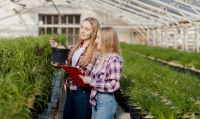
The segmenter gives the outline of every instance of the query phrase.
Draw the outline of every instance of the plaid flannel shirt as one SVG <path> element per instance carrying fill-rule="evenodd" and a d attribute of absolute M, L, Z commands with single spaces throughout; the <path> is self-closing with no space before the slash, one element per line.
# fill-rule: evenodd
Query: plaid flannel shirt
<path fill-rule="evenodd" d="M 115 55 L 109 55 L 105 60 L 104 62 L 98 71 L 96 71 L 97 68 L 100 62 L 102 57 L 100 57 L 98 58 L 90 75 L 91 79 L 90 87 L 91 86 L 93 87 L 90 96 L 90 103 L 92 107 L 96 106 L 97 100 L 97 92 L 110 93 L 114 93 L 120 86 L 121 74 L 123 66 L 122 60 L 121 60 L 119 56 Z"/>
<path fill-rule="evenodd" d="M 90 75 L 92 69 L 96 61 L 97 56 L 95 52 L 96 51 L 94 51 L 91 57 L 90 62 L 85 68 L 84 67 L 82 71 L 81 71 L 85 76 Z M 74 79 L 72 79 L 72 77 L 66 72 L 67 73 L 67 77 L 64 82 L 64 88 L 66 92 L 68 85 L 70 89 L 71 90 L 77 90 L 77 86 L 75 85 L 77 85 Z M 86 47 L 79 57 L 78 61 L 76 65 L 76 67 L 79 67 L 80 68 L 82 64 L 82 61 L 86 54 L 87 48 L 89 47 Z M 72 58 L 74 54 L 75 53 L 73 53 L 69 63 L 69 66 L 73 65 L 72 64 Z M 70 54 L 71 50 L 72 52 L 73 47 L 71 47 L 69 53 L 67 54 Z M 81 41 L 81 47 L 83 43 Z"/>

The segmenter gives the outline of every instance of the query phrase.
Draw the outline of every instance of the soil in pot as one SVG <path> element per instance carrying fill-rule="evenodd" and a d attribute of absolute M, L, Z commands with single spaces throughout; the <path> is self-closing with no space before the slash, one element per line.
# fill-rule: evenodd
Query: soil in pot
<path fill-rule="evenodd" d="M 55 63 L 61 64 L 65 64 L 65 60 L 67 60 L 68 56 L 69 49 L 64 49 L 56 48 L 52 47 L 52 62 Z"/>

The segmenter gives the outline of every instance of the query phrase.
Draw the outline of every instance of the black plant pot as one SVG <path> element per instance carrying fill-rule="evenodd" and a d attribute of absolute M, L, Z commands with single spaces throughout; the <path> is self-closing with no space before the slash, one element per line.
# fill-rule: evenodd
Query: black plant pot
<path fill-rule="evenodd" d="M 121 98 L 121 92 L 122 91 L 118 90 L 114 93 L 114 96 L 117 102 L 119 103 Z"/>
<path fill-rule="evenodd" d="M 125 103 L 126 101 L 124 97 L 126 95 L 122 94 L 121 93 L 119 100 L 119 106 L 124 106 L 122 107 L 124 110 Z"/>
<path fill-rule="evenodd" d="M 131 118 L 132 119 L 139 119 L 141 115 L 141 109 L 137 108 L 139 107 L 133 106 L 129 106 L 129 110 Z"/>
<path fill-rule="evenodd" d="M 52 47 L 52 62 L 55 63 L 61 64 L 65 64 L 65 60 L 67 60 L 68 56 L 69 49 L 61 49 Z"/>
<path fill-rule="evenodd" d="M 121 93 L 120 98 L 119 102 L 120 100 L 119 105 L 122 106 L 122 107 L 124 110 L 127 105 L 129 97 L 127 96 L 123 93 Z"/>
<path fill-rule="evenodd" d="M 129 112 L 130 109 L 129 108 L 128 104 L 126 103 L 123 109 L 126 111 L 124 112 Z"/>
<path fill-rule="evenodd" d="M 148 114 L 144 112 L 140 114 L 142 115 L 141 116 L 140 119 L 149 119 L 145 117 L 148 115 Z"/>

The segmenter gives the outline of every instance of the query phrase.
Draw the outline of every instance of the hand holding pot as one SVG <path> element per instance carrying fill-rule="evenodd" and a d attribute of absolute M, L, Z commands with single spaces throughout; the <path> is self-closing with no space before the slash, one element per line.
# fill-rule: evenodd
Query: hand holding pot
<path fill-rule="evenodd" d="M 68 63 L 67 59 L 66 61 L 65 59 L 65 65 L 69 64 Z"/>
<path fill-rule="evenodd" d="M 54 37 L 52 37 L 50 41 L 51 47 L 58 47 L 58 43 L 56 42 Z"/>
<path fill-rule="evenodd" d="M 62 67 L 57 63 L 55 63 L 51 62 L 51 63 L 54 67 L 58 69 Z"/>

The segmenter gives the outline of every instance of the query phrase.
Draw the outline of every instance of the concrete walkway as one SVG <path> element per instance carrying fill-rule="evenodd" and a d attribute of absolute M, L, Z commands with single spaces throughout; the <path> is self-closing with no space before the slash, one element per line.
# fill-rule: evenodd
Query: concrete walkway
<path fill-rule="evenodd" d="M 58 105 L 58 108 L 56 113 L 54 119 L 63 119 L 63 114 L 65 102 L 67 93 L 65 91 L 63 85 L 63 80 L 62 83 L 60 90 L 60 97 Z"/>

